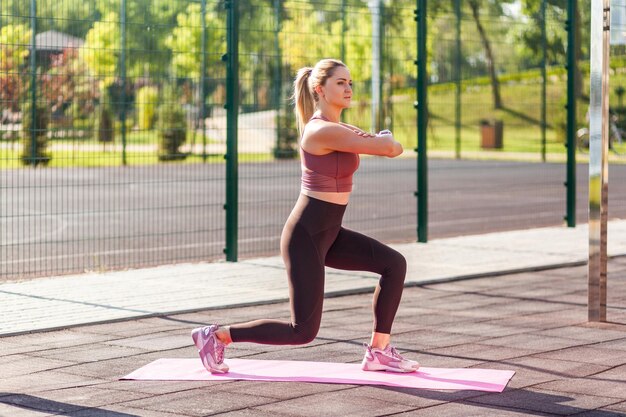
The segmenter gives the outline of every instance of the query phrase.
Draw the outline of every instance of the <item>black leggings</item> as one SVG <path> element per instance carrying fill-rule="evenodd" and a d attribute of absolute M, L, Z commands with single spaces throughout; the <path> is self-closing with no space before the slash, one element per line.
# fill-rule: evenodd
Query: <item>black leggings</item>
<path fill-rule="evenodd" d="M 374 324 L 374 331 L 389 334 L 402 294 L 406 270 L 406 260 L 400 253 L 373 239 L 342 227 L 341 223 L 346 206 L 326 202 L 301 194 L 283 230 L 281 238 L 281 251 L 289 279 L 290 288 L 291 322 L 265 319 L 230 326 L 231 339 L 235 342 L 250 342 L 277 345 L 292 345 L 308 343 L 316 337 L 320 326 L 323 306 L 324 291 L 325 265 L 336 269 L 370 271 L 381 275 L 373 300 Z"/>

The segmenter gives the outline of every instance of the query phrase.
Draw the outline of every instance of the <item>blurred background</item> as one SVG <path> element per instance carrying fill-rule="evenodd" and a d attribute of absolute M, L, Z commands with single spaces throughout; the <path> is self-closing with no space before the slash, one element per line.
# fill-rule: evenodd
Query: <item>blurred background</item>
<path fill-rule="evenodd" d="M 240 0 L 3 0 L 0 4 L 0 280 L 144 267 L 173 263 L 228 260 L 278 254 L 281 229 L 298 195 L 300 170 L 298 137 L 290 95 L 296 70 L 325 58 L 339 58 L 349 66 L 354 84 L 353 107 L 344 112 L 344 121 L 372 132 L 390 128 L 406 150 L 398 159 L 363 156 L 345 225 L 386 242 L 406 242 L 427 239 L 587 222 L 587 192 L 590 0 L 453 0 L 430 3 L 401 0 Z M 626 216 L 626 152 L 624 92 L 626 55 L 621 18 L 626 12 L 625 0 L 614 0 L 610 68 L 611 144 L 610 219 Z M 429 187 L 417 190 L 420 179 Z"/>

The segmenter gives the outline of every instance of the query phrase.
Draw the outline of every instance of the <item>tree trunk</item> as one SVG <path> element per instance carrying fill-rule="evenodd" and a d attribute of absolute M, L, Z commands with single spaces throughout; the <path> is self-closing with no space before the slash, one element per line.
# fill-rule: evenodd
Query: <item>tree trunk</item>
<path fill-rule="evenodd" d="M 479 34 L 486 52 L 487 64 L 492 86 L 492 92 L 494 109 L 498 109 L 502 108 L 502 102 L 500 92 L 500 86 L 495 69 L 495 66 L 490 42 L 480 21 L 479 10 L 479 2 L 476 0 L 471 0 L 469 3 Z"/>

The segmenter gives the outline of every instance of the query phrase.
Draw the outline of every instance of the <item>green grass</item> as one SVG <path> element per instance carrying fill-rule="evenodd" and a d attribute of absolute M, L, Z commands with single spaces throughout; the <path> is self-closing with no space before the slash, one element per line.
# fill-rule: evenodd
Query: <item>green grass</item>
<path fill-rule="evenodd" d="M 117 166 L 122 166 L 122 152 L 106 151 L 78 151 L 65 150 L 49 152 L 51 159 L 47 167 L 67 168 L 68 167 L 94 167 Z M 186 160 L 182 161 L 163 162 L 158 160 L 156 153 L 152 152 L 126 152 L 126 161 L 127 165 L 135 166 L 142 165 L 154 165 L 159 163 L 174 164 L 223 163 L 225 162 L 223 155 L 208 155 L 204 161 L 201 155 L 189 155 Z M 0 149 L 0 169 L 6 169 L 24 167 L 20 159 L 20 152 L 18 147 L 14 149 Z M 239 161 L 244 163 L 255 162 L 267 162 L 273 160 L 272 156 L 267 154 L 249 153 L 239 154 Z"/>
<path fill-rule="evenodd" d="M 490 85 L 483 83 L 472 85 L 470 80 L 465 80 L 461 98 L 461 133 L 460 148 L 462 157 L 487 159 L 503 157 L 509 153 L 511 159 L 541 160 L 542 147 L 541 110 L 541 84 L 539 79 L 528 77 L 519 81 L 501 83 L 503 109 L 493 110 Z M 429 88 L 429 103 L 430 117 L 427 133 L 429 151 L 453 157 L 456 146 L 455 89 L 448 85 L 434 85 Z M 55 139 L 50 143 L 65 144 L 64 150 L 51 152 L 52 159 L 49 166 L 56 167 L 81 166 L 121 166 L 121 153 L 102 150 L 102 146 L 92 139 L 62 139 Z M 566 98 L 566 74 L 554 74 L 550 75 L 547 87 L 547 122 L 545 152 L 552 158 L 562 159 L 567 151 L 563 143 L 566 112 L 564 106 Z M 389 116 L 393 122 L 387 127 L 392 129 L 396 138 L 407 149 L 415 149 L 417 142 L 416 111 L 413 107 L 415 92 L 410 89 L 396 90 Z M 503 121 L 503 148 L 498 150 L 485 150 L 481 148 L 480 120 L 496 118 Z M 370 125 L 370 105 L 356 106 L 346 112 L 345 121 L 368 130 Z M 152 145 L 158 143 L 158 131 L 137 131 L 128 129 L 127 145 Z M 132 165 L 144 165 L 160 163 L 154 152 L 139 152 L 136 147 L 132 152 L 127 152 L 127 164 Z M 0 148 L 0 168 L 21 166 L 18 153 L 14 145 L 12 150 Z M 271 154 L 239 154 L 240 162 L 268 162 L 274 160 Z M 578 102 L 578 118 L 580 125 L 584 125 L 587 103 Z M 626 74 L 620 73 L 611 78 L 612 88 L 626 83 Z M 187 143 L 202 143 L 202 136 L 189 131 L 187 135 Z M 202 161 L 201 157 L 193 156 L 184 161 L 171 163 L 197 163 Z M 208 157 L 206 162 L 219 163 L 224 161 L 221 155 Z M 617 145 L 618 153 L 626 154 L 626 145 Z M 118 131 L 114 140 L 118 145 L 121 141 L 121 136 Z M 615 94 L 611 94 L 612 105 L 617 105 Z M 613 161 L 626 159 L 612 154 Z M 211 138 L 207 138 L 207 144 L 216 143 Z M 80 144 L 90 145 L 89 149 L 81 148 Z M 579 159 L 584 160 L 587 156 L 580 154 Z"/>

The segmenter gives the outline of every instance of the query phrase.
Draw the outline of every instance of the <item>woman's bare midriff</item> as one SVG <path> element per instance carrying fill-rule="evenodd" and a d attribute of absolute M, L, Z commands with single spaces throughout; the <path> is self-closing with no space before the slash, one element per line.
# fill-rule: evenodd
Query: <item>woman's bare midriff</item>
<path fill-rule="evenodd" d="M 345 205 L 348 204 L 351 192 L 329 192 L 313 191 L 301 189 L 301 193 L 310 197 L 320 200 L 335 204 Z"/>

